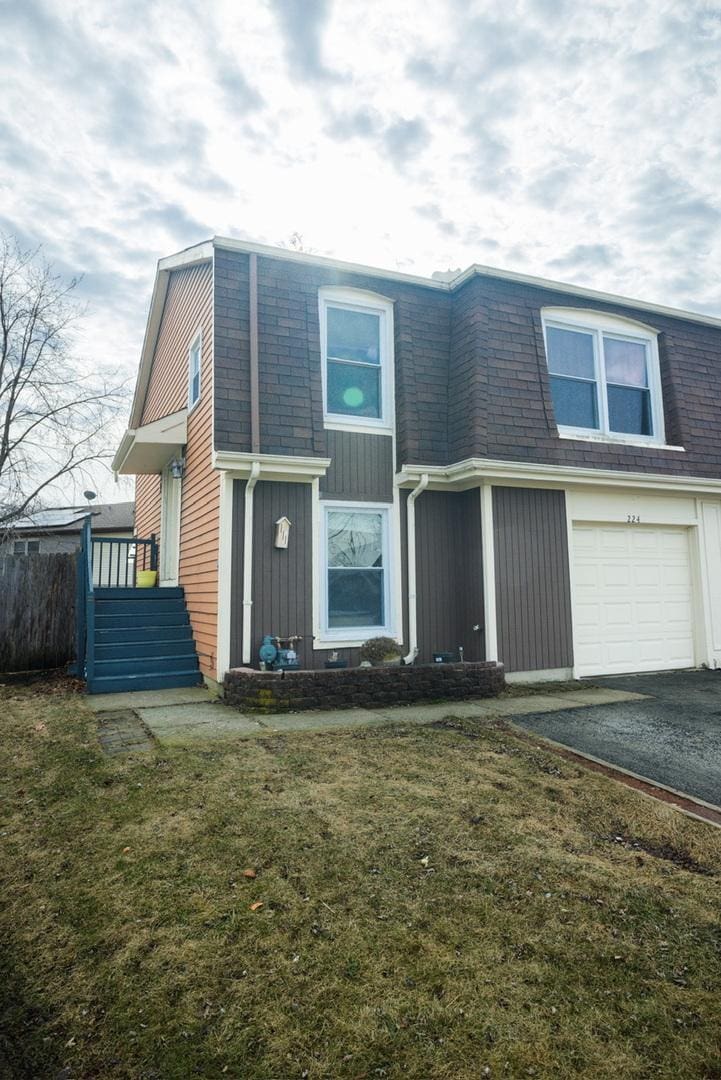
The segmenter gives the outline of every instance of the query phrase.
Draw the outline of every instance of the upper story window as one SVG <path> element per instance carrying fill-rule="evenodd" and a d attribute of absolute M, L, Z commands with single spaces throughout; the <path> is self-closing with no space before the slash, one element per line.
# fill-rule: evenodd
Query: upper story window
<path fill-rule="evenodd" d="M 392 429 L 392 306 L 390 302 L 362 291 L 328 288 L 320 291 L 320 318 L 325 420 L 329 426 L 365 430 Z"/>
<path fill-rule="evenodd" d="M 196 405 L 200 398 L 201 390 L 201 334 L 199 330 L 189 349 L 188 401 L 189 410 Z"/>
<path fill-rule="evenodd" d="M 593 436 L 613 441 L 663 443 L 665 439 L 656 332 L 632 321 L 575 309 L 548 309 L 542 312 L 551 390 L 559 434 Z"/>

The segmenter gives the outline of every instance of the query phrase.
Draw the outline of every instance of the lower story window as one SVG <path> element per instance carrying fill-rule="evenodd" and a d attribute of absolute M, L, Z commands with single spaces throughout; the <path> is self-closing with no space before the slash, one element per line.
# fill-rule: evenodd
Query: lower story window
<path fill-rule="evenodd" d="M 390 629 L 389 551 L 388 530 L 389 509 L 385 507 L 331 504 L 324 507 L 324 597 L 323 628 L 329 636 L 348 639 L 379 634 Z"/>

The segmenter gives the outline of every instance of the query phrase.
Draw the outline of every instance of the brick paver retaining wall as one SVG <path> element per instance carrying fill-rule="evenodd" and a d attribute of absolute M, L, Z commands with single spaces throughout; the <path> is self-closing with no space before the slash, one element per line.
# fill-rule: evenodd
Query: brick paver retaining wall
<path fill-rule="evenodd" d="M 226 675 L 224 685 L 225 702 L 243 711 L 269 713 L 312 709 L 336 709 L 410 704 L 438 700 L 460 700 L 469 698 L 497 696 L 505 686 L 503 665 L 486 661 L 451 664 L 433 664 L 413 666 L 339 669 L 307 671 L 261 672 L 246 668 L 231 669 Z"/>

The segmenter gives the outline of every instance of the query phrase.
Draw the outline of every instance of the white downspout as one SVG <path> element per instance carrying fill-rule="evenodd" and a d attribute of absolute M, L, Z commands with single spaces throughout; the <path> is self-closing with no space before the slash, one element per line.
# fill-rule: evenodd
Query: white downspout
<path fill-rule="evenodd" d="M 261 465 L 259 461 L 253 461 L 244 494 L 244 534 L 243 557 L 243 578 L 242 663 L 244 667 L 250 663 L 251 655 L 251 639 L 252 577 L 253 555 L 252 551 L 253 533 L 253 493 L 260 473 Z"/>
<path fill-rule="evenodd" d="M 419 650 L 417 636 L 416 549 L 415 508 L 415 500 L 428 485 L 429 481 L 429 473 L 423 473 L 418 484 L 410 493 L 407 500 L 407 554 L 408 576 L 408 606 L 409 628 L 409 653 L 404 657 L 403 664 L 413 664 Z"/>

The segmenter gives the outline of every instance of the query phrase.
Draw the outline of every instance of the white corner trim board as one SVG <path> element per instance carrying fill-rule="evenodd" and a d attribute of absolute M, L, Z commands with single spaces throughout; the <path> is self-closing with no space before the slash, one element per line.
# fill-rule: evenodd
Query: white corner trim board
<path fill-rule="evenodd" d="M 498 661 L 499 656 L 498 651 L 495 564 L 495 554 L 493 512 L 493 494 L 492 485 L 483 483 L 480 488 L 482 565 L 484 612 L 485 656 L 486 661 Z"/>
<path fill-rule="evenodd" d="M 405 665 L 413 663 L 419 651 L 417 627 L 417 595 L 416 550 L 415 501 L 428 485 L 429 480 L 428 473 L 423 473 L 416 487 L 410 492 L 407 502 L 407 551 L 408 597 L 409 641 L 409 651 L 404 660 Z"/>
<path fill-rule="evenodd" d="M 253 560 L 252 544 L 253 532 L 253 492 L 261 471 L 261 463 L 257 460 L 252 463 L 248 480 L 246 484 L 244 496 L 244 527 L 243 572 L 242 655 L 242 662 L 245 667 L 250 663 L 251 653 L 252 574 Z"/>
<path fill-rule="evenodd" d="M 230 634 L 232 583 L 232 546 L 233 536 L 232 529 L 234 488 L 232 475 L 222 471 L 220 475 L 219 512 L 218 594 L 216 678 L 220 684 L 223 680 L 230 666 Z"/>

